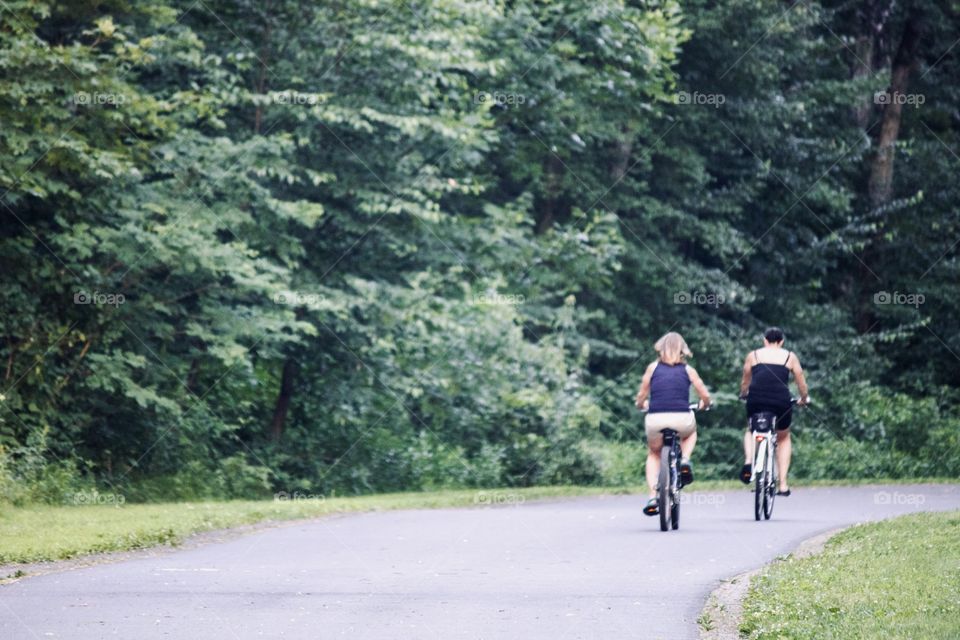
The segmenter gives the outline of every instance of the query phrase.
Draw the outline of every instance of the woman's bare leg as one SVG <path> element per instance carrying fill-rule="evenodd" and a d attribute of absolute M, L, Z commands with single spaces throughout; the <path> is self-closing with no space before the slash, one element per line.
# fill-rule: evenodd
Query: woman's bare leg
<path fill-rule="evenodd" d="M 777 444 L 776 453 L 778 468 L 779 491 L 787 491 L 789 488 L 787 481 L 787 476 L 792 454 L 792 443 L 791 434 L 789 429 L 785 429 L 777 432 Z"/>
<path fill-rule="evenodd" d="M 655 447 L 652 442 L 648 449 L 648 454 L 646 462 L 646 477 L 649 488 L 649 498 L 657 497 L 657 490 L 658 478 L 660 467 L 660 455 L 662 444 L 662 438 L 661 443 Z"/>
<path fill-rule="evenodd" d="M 682 459 L 689 460 L 697 440 L 697 434 L 695 430 L 692 434 L 681 440 L 681 449 Z"/>

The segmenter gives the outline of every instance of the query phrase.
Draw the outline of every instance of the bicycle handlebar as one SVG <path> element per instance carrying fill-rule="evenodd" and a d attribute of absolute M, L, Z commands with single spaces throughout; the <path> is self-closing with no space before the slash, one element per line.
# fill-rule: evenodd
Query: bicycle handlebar
<path fill-rule="evenodd" d="M 790 406 L 798 405 L 800 399 L 796 397 L 790 397 Z M 808 394 L 806 401 L 802 406 L 808 405 L 813 402 Z M 743 395 L 738 398 L 742 402 L 746 402 L 749 396 Z"/>
<path fill-rule="evenodd" d="M 694 403 L 689 403 L 688 407 L 690 411 L 708 411 L 713 407 L 713 403 L 702 409 L 699 408 L 699 402 Z M 647 413 L 649 411 L 640 407 L 640 411 L 643 413 Z"/>

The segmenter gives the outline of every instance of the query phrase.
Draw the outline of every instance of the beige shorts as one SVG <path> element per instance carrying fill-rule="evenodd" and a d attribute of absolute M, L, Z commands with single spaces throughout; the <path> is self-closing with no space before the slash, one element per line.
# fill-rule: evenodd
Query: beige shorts
<path fill-rule="evenodd" d="M 645 418 L 645 430 L 648 441 L 655 439 L 659 440 L 661 436 L 660 431 L 664 429 L 672 429 L 676 431 L 682 439 L 696 432 L 696 425 L 695 416 L 693 411 L 681 412 L 648 413 Z"/>

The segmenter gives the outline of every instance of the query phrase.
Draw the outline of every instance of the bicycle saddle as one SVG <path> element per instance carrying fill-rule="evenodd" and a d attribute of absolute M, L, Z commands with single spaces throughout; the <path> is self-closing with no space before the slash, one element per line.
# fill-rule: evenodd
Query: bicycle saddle
<path fill-rule="evenodd" d="M 772 429 L 776 419 L 776 415 L 771 412 L 762 412 L 751 415 L 750 420 L 751 430 L 758 432 L 766 432 Z"/>

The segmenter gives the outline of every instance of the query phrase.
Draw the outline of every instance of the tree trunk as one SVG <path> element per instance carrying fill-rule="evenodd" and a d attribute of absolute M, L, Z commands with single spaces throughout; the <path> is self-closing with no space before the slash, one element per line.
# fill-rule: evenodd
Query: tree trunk
<path fill-rule="evenodd" d="M 872 34 L 862 34 L 857 40 L 854 46 L 855 57 L 852 67 L 852 76 L 854 80 L 861 80 L 873 74 L 872 62 L 874 47 L 874 39 Z M 864 97 L 854 109 L 854 119 L 858 127 L 865 130 L 869 127 L 873 106 L 873 96 L 869 95 Z"/>
<path fill-rule="evenodd" d="M 562 161 L 552 152 L 545 161 L 545 173 L 544 190 L 542 204 L 538 213 L 535 228 L 537 234 L 542 234 L 549 230 L 555 222 L 560 194 L 560 186 L 563 169 Z"/>
<path fill-rule="evenodd" d="M 293 392 L 294 377 L 296 372 L 296 366 L 295 361 L 291 358 L 287 358 L 284 362 L 282 371 L 280 387 L 276 401 L 275 408 L 270 431 L 271 439 L 275 442 L 279 442 L 282 434 Z"/>
<path fill-rule="evenodd" d="M 4 379 L 5 381 L 9 381 L 12 377 L 13 373 L 13 366 L 17 349 L 17 344 L 11 337 L 7 341 L 10 348 Z"/>
<path fill-rule="evenodd" d="M 191 360 L 191 364 L 186 378 L 185 385 L 189 392 L 195 394 L 196 383 L 199 372 L 199 359 L 195 357 Z"/>
<path fill-rule="evenodd" d="M 871 161 L 868 183 L 868 201 L 871 212 L 875 214 L 893 199 L 893 188 L 895 147 L 899 136 L 903 105 L 902 98 L 906 92 L 911 75 L 919 64 L 918 50 L 922 37 L 921 15 L 915 10 L 908 17 L 899 46 L 891 63 L 891 78 L 882 112 L 880 131 L 876 139 L 876 151 Z M 881 284 L 867 263 L 877 264 L 883 232 L 881 215 L 880 223 L 863 252 L 858 269 L 860 283 Z M 856 315 L 857 330 L 862 334 L 869 332 L 876 323 L 872 297 L 868 291 Z"/>
<path fill-rule="evenodd" d="M 256 93 L 261 95 L 265 92 L 266 86 L 266 77 L 267 69 L 266 60 L 269 48 L 272 30 L 272 26 L 269 15 L 272 7 L 272 2 L 268 2 L 266 6 L 265 17 L 266 22 L 263 42 L 258 56 L 260 64 L 256 84 Z M 261 131 L 263 112 L 263 105 L 258 104 L 255 112 L 254 133 L 258 135 Z"/>
<path fill-rule="evenodd" d="M 851 63 L 851 77 L 855 80 L 861 80 L 872 76 L 877 70 L 878 64 L 876 52 L 881 48 L 879 42 L 889 17 L 891 7 L 882 7 L 879 0 L 861 0 L 855 11 L 854 25 L 856 30 Z M 865 96 L 853 110 L 853 118 L 860 128 L 866 130 L 871 123 L 871 117 L 874 107 L 873 94 Z"/>
<path fill-rule="evenodd" d="M 615 145 L 615 152 L 614 163 L 611 171 L 611 175 L 614 185 L 618 183 L 625 178 L 626 174 L 630 167 L 630 160 L 632 155 L 633 141 L 633 136 L 626 126 L 622 128 L 622 136 Z"/>
<path fill-rule="evenodd" d="M 903 108 L 902 99 L 906 92 L 911 75 L 918 65 L 917 51 L 922 37 L 922 30 L 920 17 L 915 11 L 907 21 L 901 42 L 891 66 L 891 80 L 887 93 L 887 103 L 884 105 L 880 131 L 877 141 L 877 149 L 871 164 L 868 186 L 869 204 L 874 210 L 890 202 L 893 192 L 895 146 L 898 139 Z"/>

